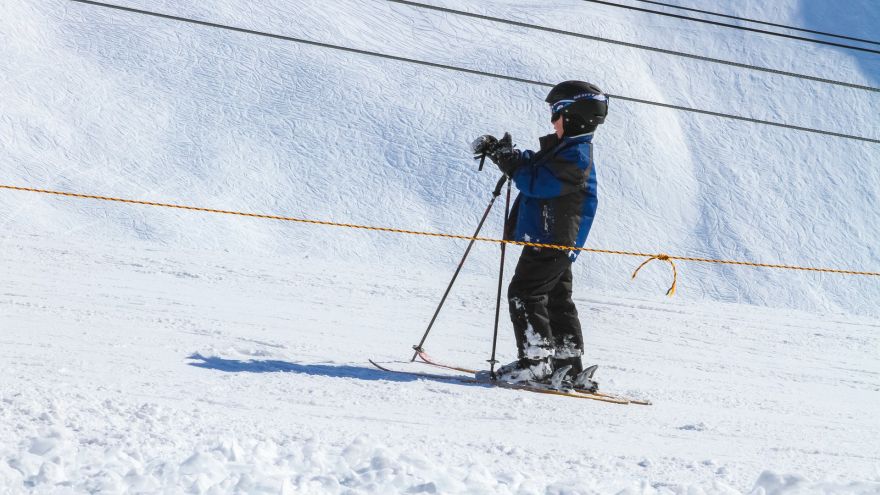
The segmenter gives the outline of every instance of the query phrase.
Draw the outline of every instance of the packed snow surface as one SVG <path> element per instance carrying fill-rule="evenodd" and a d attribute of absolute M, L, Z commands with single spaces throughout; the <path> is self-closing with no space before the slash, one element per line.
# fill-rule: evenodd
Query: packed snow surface
<path fill-rule="evenodd" d="M 369 366 L 367 357 L 404 369 L 425 369 L 407 362 L 466 245 L 460 241 L 270 221 L 0 190 L 0 493 L 510 493 L 514 494 L 657 493 L 880 493 L 880 283 L 878 279 L 681 262 L 676 298 L 661 297 L 669 283 L 669 265 L 655 261 L 629 282 L 637 258 L 583 254 L 575 265 L 575 295 L 602 390 L 653 400 L 653 406 L 617 405 L 385 373 Z M 0 184 L 370 225 L 470 235 L 498 177 L 492 166 L 478 174 L 466 146 L 477 134 L 511 132 L 520 148 L 533 148 L 550 127 L 545 88 L 112 10 L 67 0 L 0 0 Z M 880 145 L 612 100 L 610 115 L 595 137 L 600 207 L 587 247 L 873 271 L 880 269 Z M 118 0 L 117 4 L 359 49 L 552 83 L 567 79 L 589 79 L 610 93 L 879 139 L 880 93 L 678 58 L 377 0 L 235 2 Z M 644 14 L 577 0 L 519 1 L 426 0 L 435 5 L 880 88 L 880 56 Z M 431 354 L 455 364 L 481 369 L 490 355 L 499 247 L 478 243 L 428 341 Z M 873 0 L 692 1 L 688 6 L 879 40 L 880 6 Z M 513 359 L 512 332 L 503 317 L 498 357 Z M 483 234 L 499 236 L 503 206 L 495 206 Z M 510 275 L 519 248 L 512 248 L 506 269 Z"/>
<path fill-rule="evenodd" d="M 620 405 L 391 375 L 370 367 L 367 358 L 388 362 L 408 360 L 449 274 L 417 268 L 378 274 L 368 266 L 289 257 L 256 259 L 229 254 L 141 248 L 126 245 L 52 244 L 38 238 L 2 238 L 5 287 L 0 294 L 3 323 L 0 390 L 0 485 L 17 492 L 52 492 L 343 493 L 879 493 L 880 438 L 876 420 L 880 374 L 875 352 L 880 344 L 880 321 L 853 317 L 833 317 L 714 303 L 706 304 L 581 293 L 576 300 L 587 323 L 588 361 L 599 363 L 602 389 L 653 400 L 653 406 Z M 455 291 L 427 344 L 436 357 L 467 367 L 480 367 L 490 352 L 493 279 L 466 277 Z M 499 343 L 503 358 L 511 359 L 512 335 L 504 331 Z"/>

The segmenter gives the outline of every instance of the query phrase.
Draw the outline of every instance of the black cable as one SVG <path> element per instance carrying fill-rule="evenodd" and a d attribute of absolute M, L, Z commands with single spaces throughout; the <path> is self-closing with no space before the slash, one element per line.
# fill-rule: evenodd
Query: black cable
<path fill-rule="evenodd" d="M 546 87 L 553 87 L 554 83 L 549 83 L 454 66 L 425 61 L 320 42 L 225 25 L 215 23 L 110 4 L 89 0 L 69 0 L 74 2 L 161 18 L 248 34 L 252 34 L 265 37 L 365 55 L 443 69 Z M 608 96 L 622 100 L 634 102 L 737 120 L 844 138 L 880 144 L 880 140 L 876 139 L 822 130 L 803 127 L 704 110 L 656 102 L 607 93 Z"/>
<path fill-rule="evenodd" d="M 819 31 L 798 27 L 757 20 L 693 8 L 650 0 L 635 0 L 641 2 L 690 11 L 743 21 L 759 24 L 799 31 L 831 37 L 833 37 L 866 43 L 880 45 L 880 42 L 848 36 Z"/>
<path fill-rule="evenodd" d="M 781 33 L 714 21 L 647 9 L 600 0 L 581 0 L 583 1 L 595 3 L 637 11 L 681 19 L 730 28 L 776 36 L 791 39 L 844 48 L 872 53 L 880 54 L 880 50 L 866 48 L 810 38 Z"/>
<path fill-rule="evenodd" d="M 532 24 L 463 11 L 405 0 L 385 0 L 390 2 L 447 13 L 531 29 L 623 46 L 693 59 L 764 72 L 791 77 L 875 92 L 880 92 L 880 88 L 801 74 L 708 57 L 621 41 L 573 32 Z"/>

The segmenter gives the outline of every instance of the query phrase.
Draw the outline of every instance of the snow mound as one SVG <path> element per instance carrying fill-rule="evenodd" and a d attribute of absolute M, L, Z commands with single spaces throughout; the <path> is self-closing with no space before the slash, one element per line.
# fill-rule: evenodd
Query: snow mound
<path fill-rule="evenodd" d="M 759 477 L 750 495 L 812 495 L 827 494 L 850 495 L 873 495 L 880 494 L 880 482 L 842 482 L 836 481 L 814 482 L 800 476 L 788 475 L 782 475 L 769 471 L 765 471 Z"/>

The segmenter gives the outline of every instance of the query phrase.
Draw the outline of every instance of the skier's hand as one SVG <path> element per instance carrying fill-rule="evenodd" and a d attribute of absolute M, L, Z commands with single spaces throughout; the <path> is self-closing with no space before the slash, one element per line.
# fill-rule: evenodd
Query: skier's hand
<path fill-rule="evenodd" d="M 513 147 L 511 134 L 505 133 L 503 137 L 497 143 L 492 152 L 487 155 L 499 168 L 502 172 L 511 176 L 518 166 L 520 152 Z"/>
<path fill-rule="evenodd" d="M 471 149 L 476 158 L 480 158 L 484 155 L 490 155 L 498 144 L 498 139 L 491 135 L 486 134 L 477 138 L 471 143 Z"/>
<path fill-rule="evenodd" d="M 491 135 L 484 135 L 474 140 L 471 146 L 475 159 L 480 159 L 484 156 L 487 157 L 501 169 L 506 174 L 511 175 L 518 165 L 519 151 L 514 149 L 511 136 L 507 131 L 500 140 Z"/>

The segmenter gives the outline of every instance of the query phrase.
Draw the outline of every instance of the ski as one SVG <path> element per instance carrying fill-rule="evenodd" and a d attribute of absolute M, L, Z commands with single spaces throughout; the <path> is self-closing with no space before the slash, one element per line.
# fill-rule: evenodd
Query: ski
<path fill-rule="evenodd" d="M 391 373 L 411 375 L 429 379 L 450 381 L 464 383 L 481 383 L 475 376 L 453 375 L 447 375 L 436 373 L 431 373 L 409 370 L 401 370 L 388 367 L 385 363 L 381 364 L 371 359 L 367 359 L 370 363 L 379 370 Z"/>
<path fill-rule="evenodd" d="M 438 367 L 462 372 L 474 375 L 476 375 L 477 371 L 478 370 L 474 370 L 455 366 L 446 364 L 435 360 L 430 356 L 423 350 L 417 350 L 417 354 L 423 363 L 434 366 Z"/>
<path fill-rule="evenodd" d="M 577 392 L 573 391 L 569 392 L 539 387 L 535 385 L 513 384 L 485 378 L 479 378 L 475 375 L 448 375 L 390 368 L 369 358 L 370 363 L 378 369 L 386 372 L 430 379 L 472 384 L 477 384 L 494 387 L 567 397 L 572 398 L 586 399 L 618 404 L 630 404 L 628 399 Z M 444 368 L 451 369 L 444 366 L 439 366 Z M 454 369 L 460 372 L 461 369 Z"/>
<path fill-rule="evenodd" d="M 476 376 L 478 371 L 461 367 L 446 364 L 435 360 L 423 350 L 417 350 L 418 357 L 425 364 L 437 367 L 467 373 Z M 574 389 L 574 392 L 585 395 L 589 395 L 624 401 L 638 405 L 652 405 L 651 400 L 638 399 L 630 398 L 612 394 L 608 394 L 603 392 L 592 392 L 585 390 Z"/>

